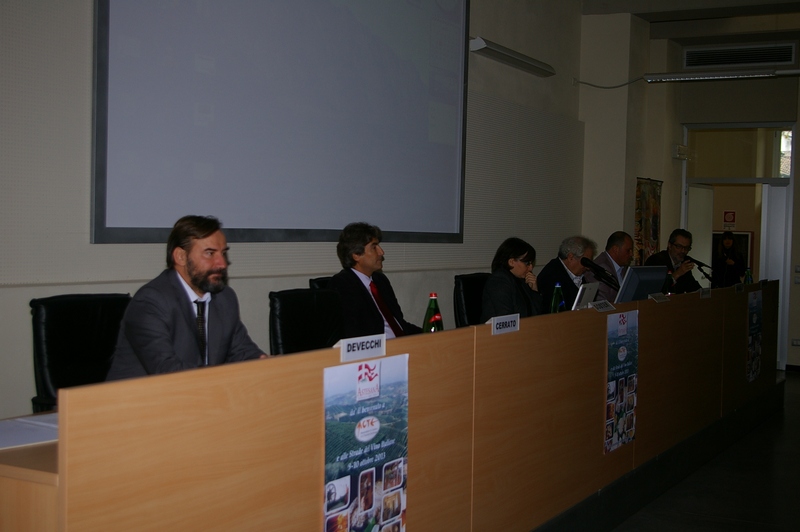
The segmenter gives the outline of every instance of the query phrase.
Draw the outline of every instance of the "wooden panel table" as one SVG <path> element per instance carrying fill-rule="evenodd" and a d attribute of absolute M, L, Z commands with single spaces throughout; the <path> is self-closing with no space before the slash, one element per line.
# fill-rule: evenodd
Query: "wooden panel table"
<path fill-rule="evenodd" d="M 521 319 L 520 332 L 493 336 L 489 325 L 477 327 L 476 350 L 474 523 L 475 531 L 512 530 L 530 530 L 582 500 L 630 470 L 633 464 L 633 445 L 627 445 L 612 453 L 603 455 L 606 387 L 606 315 L 590 309 L 575 312 Z M 619 309 L 636 307 L 620 305 Z"/>
<path fill-rule="evenodd" d="M 721 415 L 722 369 L 723 345 L 721 341 L 725 297 L 719 297 L 717 290 L 712 292 L 712 298 L 701 299 L 698 293 L 670 296 L 670 302 L 658 303 L 651 301 L 639 301 L 639 367 L 636 446 L 636 463 L 637 467 L 719 419 Z"/>
<path fill-rule="evenodd" d="M 60 398 L 59 478 L 63 484 L 60 492 L 61 524 L 65 530 L 177 529 L 230 530 L 322 530 L 324 473 L 323 369 L 339 364 L 339 351 L 331 349 L 313 352 L 65 390 Z M 420 529 L 468 529 L 470 516 L 471 456 L 474 330 L 438 332 L 434 341 L 422 335 L 387 342 L 388 354 L 409 353 L 409 463 L 409 524 Z"/>
<path fill-rule="evenodd" d="M 58 511 L 57 498 L 58 483 L 57 466 L 57 443 L 47 443 L 23 447 L 0 450 L 0 531 L 47 531 L 56 529 Z"/>
<path fill-rule="evenodd" d="M 762 287 L 757 284 L 746 285 L 744 292 L 736 293 L 734 288 L 725 289 L 727 299 L 725 307 L 724 335 L 723 342 L 725 350 L 723 366 L 723 377 L 725 384 L 723 392 L 723 414 L 727 415 L 763 394 L 767 389 L 775 384 L 777 359 L 778 297 L 779 282 L 773 280 Z M 762 290 L 762 335 L 761 368 L 760 375 L 752 382 L 748 382 L 746 371 L 748 336 L 748 293 Z"/>
<path fill-rule="evenodd" d="M 617 305 L 617 312 L 639 310 L 639 355 L 635 441 L 604 455 L 608 314 L 588 310 L 522 319 L 519 332 L 494 336 L 486 325 L 387 341 L 387 355 L 409 353 L 407 524 L 410 530 L 531 530 L 598 493 L 605 487 L 729 414 L 760 399 L 774 386 L 777 345 L 777 282 L 762 287 L 752 284 L 739 294 L 733 289 L 715 290 L 707 300 L 696 294 L 672 296 L 667 304 L 648 301 Z M 133 530 L 137 529 L 268 530 L 322 530 L 324 470 L 324 421 L 323 370 L 339 364 L 339 350 L 324 350 L 60 391 L 59 442 L 0 451 L 0 530 Z M 761 289 L 763 296 L 762 374 L 751 384 L 744 377 L 747 335 L 747 292 Z"/>

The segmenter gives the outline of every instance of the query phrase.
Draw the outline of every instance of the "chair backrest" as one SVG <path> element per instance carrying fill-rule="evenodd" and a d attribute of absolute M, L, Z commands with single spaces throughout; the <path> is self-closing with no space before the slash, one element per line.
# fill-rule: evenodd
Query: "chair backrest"
<path fill-rule="evenodd" d="M 270 307 L 269 330 L 271 355 L 285 354 L 331 347 L 340 339 L 342 328 L 341 306 L 338 293 L 327 289 L 310 289 L 300 288 L 269 293 Z"/>
<path fill-rule="evenodd" d="M 325 277 L 309 278 L 309 287 L 313 289 L 327 289 L 330 281 L 332 277 L 329 276 Z"/>
<path fill-rule="evenodd" d="M 131 298 L 129 294 L 70 294 L 30 300 L 32 318 L 34 369 L 37 396 L 32 399 L 34 412 L 53 410 L 57 405 L 57 389 L 105 381 L 110 366 L 117 339 L 121 320 Z"/>
<path fill-rule="evenodd" d="M 486 282 L 490 275 L 489 273 L 480 272 L 478 273 L 455 275 L 454 296 L 453 298 L 456 327 L 464 327 L 470 325 L 477 325 L 481 323 L 482 301 L 483 290 Z"/>

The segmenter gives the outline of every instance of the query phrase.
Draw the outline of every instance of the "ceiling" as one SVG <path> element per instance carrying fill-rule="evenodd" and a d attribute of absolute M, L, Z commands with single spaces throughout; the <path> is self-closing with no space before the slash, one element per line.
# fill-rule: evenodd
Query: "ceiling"
<path fill-rule="evenodd" d="M 800 40 L 800 1 L 764 0 L 582 0 L 582 13 L 586 15 L 597 14 L 630 13 L 650 22 L 650 35 L 652 39 L 671 39 L 683 45 L 709 45 Z"/>

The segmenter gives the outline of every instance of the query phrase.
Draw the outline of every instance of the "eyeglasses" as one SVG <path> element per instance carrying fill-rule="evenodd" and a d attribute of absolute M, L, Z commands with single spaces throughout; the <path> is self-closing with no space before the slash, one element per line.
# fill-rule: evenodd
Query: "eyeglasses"
<path fill-rule="evenodd" d="M 516 260 L 523 263 L 527 266 L 531 266 L 533 263 L 533 261 L 532 260 L 514 259 Z"/>
<path fill-rule="evenodd" d="M 692 247 L 691 245 L 687 246 L 679 245 L 681 244 L 671 243 L 670 245 L 674 247 L 679 251 L 683 251 L 687 252 L 691 251 Z"/>

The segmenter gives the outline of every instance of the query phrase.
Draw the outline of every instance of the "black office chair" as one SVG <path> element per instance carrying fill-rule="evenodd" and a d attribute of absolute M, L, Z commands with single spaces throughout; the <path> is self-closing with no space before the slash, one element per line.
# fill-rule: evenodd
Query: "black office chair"
<path fill-rule="evenodd" d="M 58 389 L 104 381 L 110 366 L 122 317 L 131 298 L 129 294 L 72 294 L 30 300 L 32 318 L 34 367 L 36 390 L 37 395 L 32 400 L 34 413 L 56 409 Z"/>
<path fill-rule="evenodd" d="M 327 289 L 331 279 L 330 276 L 325 277 L 309 278 L 309 287 L 313 289 Z"/>
<path fill-rule="evenodd" d="M 463 327 L 471 325 L 477 325 L 481 323 L 482 301 L 483 290 L 486 282 L 490 274 L 480 272 L 478 273 L 455 275 L 454 295 L 453 299 L 456 327 Z"/>
<path fill-rule="evenodd" d="M 269 292 L 270 306 L 269 331 L 270 339 L 270 349 L 272 354 L 287 354 L 331 347 L 340 339 L 342 328 L 341 307 L 338 293 L 332 290 L 322 289 L 308 289 L 303 288 Z"/>

